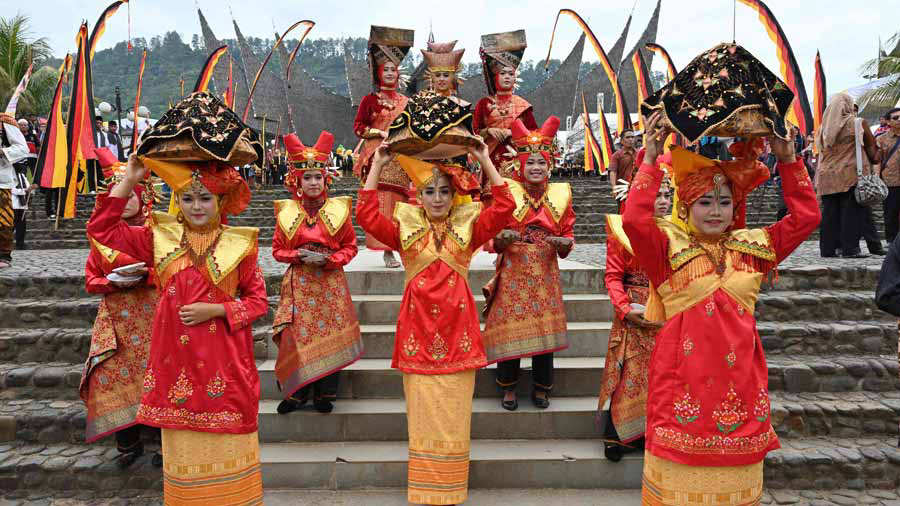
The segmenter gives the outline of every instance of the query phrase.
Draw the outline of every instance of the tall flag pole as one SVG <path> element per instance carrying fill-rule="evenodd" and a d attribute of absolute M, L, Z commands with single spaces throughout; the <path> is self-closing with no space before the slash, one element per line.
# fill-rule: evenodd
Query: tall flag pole
<path fill-rule="evenodd" d="M 815 83 L 814 90 L 813 119 L 814 131 L 818 131 L 822 122 L 826 106 L 827 94 L 826 79 L 824 70 L 822 65 L 819 51 L 818 50 L 815 59 Z"/>
<path fill-rule="evenodd" d="M 109 18 L 115 14 L 121 5 L 128 2 L 128 0 L 117 0 L 108 6 L 102 13 L 92 31 L 89 40 L 90 54 L 89 58 L 92 62 L 99 40 L 105 32 L 106 28 L 106 23 Z M 130 22 L 129 20 L 129 46 L 130 44 Z"/>
<path fill-rule="evenodd" d="M 78 186 L 78 178 L 79 172 L 83 172 L 86 179 L 86 160 L 88 156 L 95 158 L 93 132 L 93 110 L 89 110 L 89 101 L 88 76 L 90 68 L 88 58 L 88 31 L 87 22 L 82 22 L 76 40 L 78 49 L 74 64 L 73 79 L 66 129 L 67 151 L 66 180 L 60 195 L 59 204 L 61 211 L 57 213 L 57 218 L 75 218 L 75 203 Z"/>
<path fill-rule="evenodd" d="M 574 10 L 568 9 L 561 9 L 557 15 L 551 37 L 550 45 L 545 63 L 545 68 L 549 67 L 550 53 L 560 15 L 565 14 L 573 18 L 590 41 L 610 82 L 615 95 L 617 119 L 617 128 L 619 133 L 626 129 L 631 129 L 632 125 L 626 102 L 616 72 L 610 62 L 607 54 L 590 28 L 582 18 Z"/>
<path fill-rule="evenodd" d="M 297 24 L 305 24 L 306 29 L 300 38 L 296 46 L 290 54 L 286 63 L 285 76 L 286 82 L 290 83 L 290 78 L 292 65 L 296 57 L 303 42 L 312 28 L 315 26 L 315 22 L 308 20 L 297 22 Z"/>
<path fill-rule="evenodd" d="M 605 173 L 606 167 L 601 153 L 595 137 L 591 128 L 591 123 L 585 100 L 584 93 L 582 92 L 583 115 L 582 113 L 584 132 L 584 171 L 587 172 L 593 171 L 595 167 L 595 160 L 599 167 L 598 173 Z"/>
<path fill-rule="evenodd" d="M 225 104 L 228 108 L 233 110 L 234 107 L 235 97 L 233 79 L 233 58 L 230 52 L 229 55 L 228 80 L 228 84 L 224 96 L 224 100 Z"/>
<path fill-rule="evenodd" d="M 59 188 L 65 185 L 66 166 L 68 160 L 66 142 L 66 127 L 62 120 L 63 116 L 61 108 L 64 83 L 72 62 L 71 56 L 67 54 L 58 71 L 58 80 L 48 118 L 47 126 L 37 161 L 33 180 L 42 188 Z"/>
<path fill-rule="evenodd" d="M 587 110 L 586 102 L 582 92 L 583 114 L 586 119 L 585 123 L 586 149 L 589 141 L 591 150 L 599 165 L 599 174 L 605 174 L 611 162 L 613 151 L 613 141 L 611 133 L 603 111 L 599 109 L 598 113 L 600 128 L 600 138 L 599 142 L 593 130 Z"/>
<path fill-rule="evenodd" d="M 213 75 L 215 67 L 219 60 L 228 50 L 228 45 L 224 45 L 211 52 L 202 68 L 192 92 L 203 92 L 207 91 L 209 83 Z"/>
<path fill-rule="evenodd" d="M 637 106 L 640 111 L 640 104 L 648 98 L 653 92 L 652 84 L 649 79 L 649 71 L 640 48 L 633 52 L 632 63 L 637 85 Z M 644 129 L 643 118 L 639 114 L 639 128 L 642 132 Z"/>
<path fill-rule="evenodd" d="M 292 25 L 277 39 L 261 64 L 250 86 L 246 105 L 241 119 L 246 123 L 249 113 L 253 95 L 260 78 L 266 66 L 273 54 L 283 41 L 288 34 L 295 28 L 302 25 L 307 26 L 307 30 L 303 35 L 294 51 L 295 54 L 299 48 L 299 44 L 303 42 L 303 39 L 315 23 L 309 20 L 301 20 Z M 290 62 L 293 61 L 293 54 L 287 65 L 288 72 L 290 68 Z"/>
<path fill-rule="evenodd" d="M 763 24 L 775 46 L 780 65 L 781 74 L 784 81 L 795 95 L 795 99 L 788 113 L 787 118 L 790 122 L 798 126 L 804 136 L 810 133 L 813 123 L 812 113 L 799 65 L 798 65 L 790 44 L 781 26 L 768 6 L 761 0 L 738 0 L 742 3 L 757 11 L 760 20 Z"/>
<path fill-rule="evenodd" d="M 678 72 L 667 50 L 661 45 L 653 43 L 646 43 L 645 48 L 654 52 L 663 59 L 667 66 L 667 77 L 669 81 L 673 81 Z"/>
<path fill-rule="evenodd" d="M 145 68 L 147 54 L 147 50 L 145 48 L 142 52 L 141 61 L 138 74 L 138 79 L 133 116 L 134 120 L 133 125 L 131 143 L 131 153 L 134 153 L 136 150 L 139 134 L 138 124 L 139 120 L 138 110 L 140 106 L 142 87 L 142 80 Z"/>

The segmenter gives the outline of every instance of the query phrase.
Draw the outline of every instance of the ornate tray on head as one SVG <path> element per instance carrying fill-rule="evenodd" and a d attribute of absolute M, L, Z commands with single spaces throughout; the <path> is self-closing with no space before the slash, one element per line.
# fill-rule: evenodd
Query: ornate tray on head
<path fill-rule="evenodd" d="M 137 154 L 164 161 L 177 162 L 216 160 L 235 166 L 242 166 L 251 163 L 256 163 L 263 159 L 263 148 L 255 131 L 241 121 L 237 115 L 213 95 L 207 92 L 195 92 L 182 100 L 166 113 L 149 129 L 141 137 L 141 141 L 137 149 Z"/>
<path fill-rule="evenodd" d="M 737 137 L 757 137 L 775 135 L 783 139 L 790 137 L 784 118 L 795 96 L 787 85 L 744 48 L 734 43 L 722 43 L 699 55 L 670 82 L 641 104 L 641 111 L 646 117 L 656 111 L 662 111 L 666 121 L 691 144 L 704 136 Z"/>
<path fill-rule="evenodd" d="M 471 123 L 472 119 L 471 104 L 465 104 L 455 97 L 447 97 L 428 90 L 414 95 L 409 101 L 406 108 L 390 127 L 388 141 L 391 152 L 426 160 L 447 159 L 456 157 L 466 153 L 469 146 L 477 146 L 482 140 L 471 132 Z"/>

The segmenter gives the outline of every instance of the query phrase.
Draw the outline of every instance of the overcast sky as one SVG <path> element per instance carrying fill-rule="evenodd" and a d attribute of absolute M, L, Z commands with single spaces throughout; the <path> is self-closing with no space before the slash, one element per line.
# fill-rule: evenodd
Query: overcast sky
<path fill-rule="evenodd" d="M 317 23 L 309 37 L 368 36 L 370 23 L 416 29 L 416 47 L 424 46 L 431 23 L 437 40 L 459 39 L 459 46 L 467 49 L 464 61 L 477 61 L 480 34 L 525 28 L 529 45 L 525 59 L 545 58 L 555 15 L 560 7 L 572 8 L 583 16 L 607 51 L 617 39 L 632 8 L 632 1 L 571 0 L 563 3 L 544 0 L 499 1 L 495 0 L 383 0 L 379 2 L 364 0 L 194 0 L 131 0 L 132 36 L 148 38 L 172 30 L 178 31 L 186 42 L 201 29 L 195 8 L 199 5 L 218 38 L 233 38 L 230 8 L 245 36 L 273 37 L 273 21 L 279 32 L 299 19 L 311 19 Z M 800 65 L 808 93 L 812 93 L 815 51 L 820 49 L 830 94 L 865 82 L 858 69 L 864 60 L 875 57 L 879 35 L 885 42 L 897 31 L 900 0 L 767 0 L 788 37 Z M 679 70 L 701 51 L 732 38 L 733 0 L 663 0 L 657 42 L 667 48 Z M 34 34 L 47 37 L 56 56 L 73 50 L 75 34 L 81 19 L 87 19 L 91 27 L 110 0 L 0 0 L 0 15 L 9 16 L 17 11 L 30 16 Z M 738 3 L 736 10 L 737 40 L 778 74 L 775 48 L 752 9 Z M 570 18 L 562 18 L 552 53 L 553 58 L 564 58 L 581 32 Z M 627 46 L 628 50 L 636 42 L 655 8 L 656 0 L 637 0 Z M 99 48 L 105 48 L 127 38 L 127 10 L 124 5 L 109 23 Z M 585 60 L 597 61 L 589 44 L 584 53 Z M 653 69 L 664 70 L 657 58 Z"/>

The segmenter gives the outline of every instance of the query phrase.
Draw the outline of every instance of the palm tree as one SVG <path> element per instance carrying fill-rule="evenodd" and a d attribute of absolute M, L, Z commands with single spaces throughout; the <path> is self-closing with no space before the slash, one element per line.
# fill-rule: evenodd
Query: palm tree
<path fill-rule="evenodd" d="M 36 114 L 46 114 L 49 110 L 56 81 L 56 70 L 44 64 L 53 56 L 46 38 L 32 38 L 29 26 L 29 17 L 20 14 L 9 18 L 0 17 L 0 108 L 4 108 L 16 87 L 30 65 L 34 64 L 34 69 L 28 88 L 20 97 L 18 111 L 21 115 Z"/>
<path fill-rule="evenodd" d="M 900 31 L 887 42 L 889 46 L 893 45 L 895 49 L 889 54 L 883 54 L 878 58 L 867 61 L 863 67 L 863 74 L 880 78 L 889 77 L 888 81 L 877 88 L 868 92 L 863 96 L 863 100 L 869 105 L 881 109 L 889 109 L 900 103 Z"/>

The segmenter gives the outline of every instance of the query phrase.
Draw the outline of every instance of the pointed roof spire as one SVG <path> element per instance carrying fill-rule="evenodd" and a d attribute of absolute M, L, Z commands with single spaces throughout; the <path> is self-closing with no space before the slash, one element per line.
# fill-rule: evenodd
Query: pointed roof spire
<path fill-rule="evenodd" d="M 429 32 L 428 43 L 434 43 L 435 41 L 433 30 L 433 24 L 431 18 L 429 21 Z"/>

